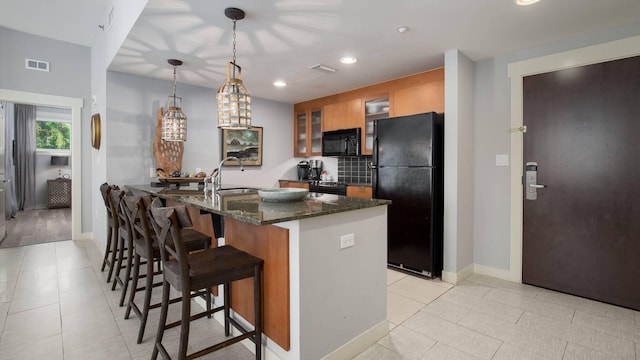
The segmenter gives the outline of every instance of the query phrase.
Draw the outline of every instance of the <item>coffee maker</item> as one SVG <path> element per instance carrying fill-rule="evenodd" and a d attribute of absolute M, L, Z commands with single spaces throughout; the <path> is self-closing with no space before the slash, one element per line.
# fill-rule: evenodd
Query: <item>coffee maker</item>
<path fill-rule="evenodd" d="M 310 160 L 309 163 L 310 168 L 309 171 L 309 179 L 312 180 L 320 180 L 321 175 L 322 171 L 322 161 L 320 160 Z"/>
<path fill-rule="evenodd" d="M 309 162 L 304 160 L 299 162 L 297 166 L 297 170 L 298 180 L 307 180 L 309 179 L 310 167 Z"/>

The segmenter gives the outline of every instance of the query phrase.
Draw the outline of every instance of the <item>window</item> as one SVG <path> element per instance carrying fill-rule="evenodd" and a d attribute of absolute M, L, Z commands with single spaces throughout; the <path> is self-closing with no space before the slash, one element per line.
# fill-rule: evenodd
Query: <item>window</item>
<path fill-rule="evenodd" d="M 70 150 L 71 128 L 71 123 L 66 121 L 52 120 L 36 120 L 36 148 L 39 150 Z"/>

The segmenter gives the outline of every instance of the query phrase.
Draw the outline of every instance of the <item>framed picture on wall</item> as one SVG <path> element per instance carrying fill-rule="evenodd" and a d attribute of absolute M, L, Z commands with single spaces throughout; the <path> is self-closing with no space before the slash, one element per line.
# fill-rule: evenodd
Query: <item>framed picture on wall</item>
<path fill-rule="evenodd" d="M 242 160 L 243 166 L 262 166 L 263 135 L 262 137 L 263 127 L 252 127 L 249 129 L 234 130 L 226 129 L 222 129 L 222 159 L 230 156 L 234 156 Z M 240 165 L 238 161 L 228 160 L 223 165 Z"/>

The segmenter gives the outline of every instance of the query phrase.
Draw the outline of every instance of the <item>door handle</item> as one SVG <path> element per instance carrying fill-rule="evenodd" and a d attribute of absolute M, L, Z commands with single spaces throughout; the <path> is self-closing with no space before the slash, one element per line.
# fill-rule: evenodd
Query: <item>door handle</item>
<path fill-rule="evenodd" d="M 540 189 L 548 187 L 542 184 L 537 184 L 537 174 L 538 164 L 535 162 L 527 162 L 525 166 L 525 200 L 537 200 L 537 190 Z"/>

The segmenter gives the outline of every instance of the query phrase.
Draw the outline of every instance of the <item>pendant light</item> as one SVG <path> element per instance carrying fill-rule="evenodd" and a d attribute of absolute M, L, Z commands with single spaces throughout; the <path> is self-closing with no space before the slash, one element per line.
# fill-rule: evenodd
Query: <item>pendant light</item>
<path fill-rule="evenodd" d="M 182 65 L 182 61 L 175 59 L 168 59 L 168 63 L 173 66 L 173 95 L 169 96 L 167 100 L 166 110 L 163 115 L 162 120 L 162 140 L 169 141 L 186 141 L 187 133 L 187 120 L 186 115 L 181 111 L 182 103 L 182 98 L 176 96 L 176 67 Z"/>
<path fill-rule="evenodd" d="M 232 62 L 227 63 L 227 78 L 225 83 L 217 92 L 218 127 L 229 129 L 245 129 L 251 127 L 251 97 L 249 92 L 243 84 L 241 78 L 241 67 L 236 64 L 236 21 L 244 18 L 246 13 L 242 10 L 237 8 L 225 8 L 225 16 L 233 21 L 233 58 Z"/>

